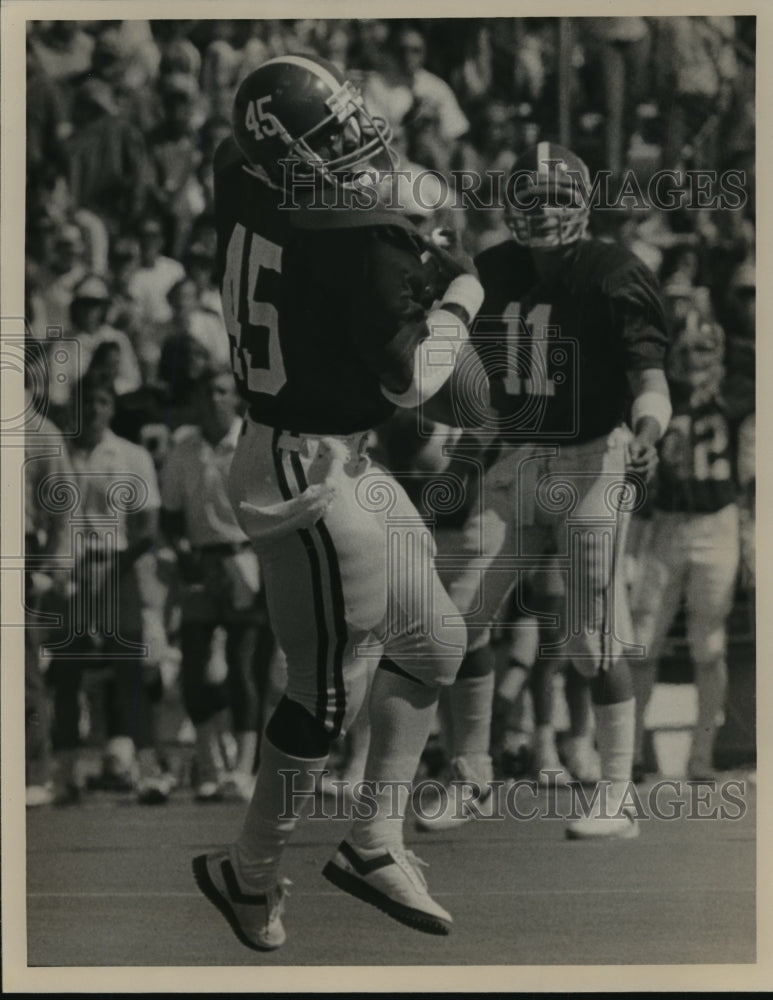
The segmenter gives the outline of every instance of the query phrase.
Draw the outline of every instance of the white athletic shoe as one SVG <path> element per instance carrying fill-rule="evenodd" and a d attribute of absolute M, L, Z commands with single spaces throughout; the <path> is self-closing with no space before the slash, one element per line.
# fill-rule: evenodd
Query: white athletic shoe
<path fill-rule="evenodd" d="M 349 841 L 343 839 L 332 859 L 323 868 L 322 875 L 338 887 L 363 901 L 375 906 L 396 920 L 414 929 L 431 934 L 448 935 L 452 922 L 450 914 L 435 902 L 429 894 L 426 881 L 419 867 L 428 866 L 412 852 L 403 848 L 383 847 L 368 849 L 353 846 Z"/>
<path fill-rule="evenodd" d="M 620 815 L 607 817 L 597 816 L 589 816 L 567 822 L 566 832 L 567 839 L 631 839 L 639 836 L 640 829 L 634 814 L 632 810 L 623 809 Z"/>
<path fill-rule="evenodd" d="M 238 880 L 235 861 L 228 848 L 196 857 L 192 864 L 194 876 L 200 890 L 220 911 L 229 923 L 239 940 L 248 947 L 257 950 L 272 950 L 281 946 L 286 940 L 282 919 L 289 880 L 283 879 L 271 890 L 261 892 L 243 887 Z"/>
<path fill-rule="evenodd" d="M 590 812 L 568 822 L 565 835 L 570 839 L 629 839 L 637 837 L 640 832 L 634 809 L 625 803 L 625 796 L 629 786 L 626 782 L 605 780 L 601 782 L 597 790 L 598 794 L 593 798 Z"/>

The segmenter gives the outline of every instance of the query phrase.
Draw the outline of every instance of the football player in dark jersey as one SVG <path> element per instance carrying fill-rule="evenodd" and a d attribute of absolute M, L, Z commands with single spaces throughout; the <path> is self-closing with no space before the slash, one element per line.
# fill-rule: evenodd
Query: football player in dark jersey
<path fill-rule="evenodd" d="M 671 410 L 663 365 L 667 342 L 666 326 L 653 275 L 640 260 L 621 247 L 588 237 L 590 178 L 584 163 L 567 149 L 544 142 L 524 152 L 507 184 L 506 218 L 513 237 L 475 258 L 486 296 L 471 336 L 488 371 L 503 453 L 482 479 L 481 500 L 466 527 L 464 549 L 470 561 L 449 585 L 449 592 L 468 623 L 468 650 L 450 696 L 458 702 L 455 754 L 464 758 L 484 789 L 491 766 L 488 754 L 490 711 L 494 680 L 488 629 L 515 576 L 528 573 L 543 624 L 541 654 L 568 660 L 591 681 L 605 805 L 567 824 L 569 837 L 636 836 L 639 828 L 621 808 L 631 774 L 634 733 L 634 702 L 629 669 L 622 652 L 631 635 L 621 574 L 615 573 L 630 510 L 637 502 L 632 480 L 647 481 L 657 461 L 656 443 L 667 427 Z"/>
<path fill-rule="evenodd" d="M 203 892 L 224 913 L 242 942 L 258 949 L 277 948 L 285 939 L 282 918 L 284 890 L 278 867 L 301 805 L 324 768 L 330 745 L 356 713 L 367 681 L 368 660 L 379 657 L 370 699 L 371 742 L 364 774 L 368 797 L 355 811 L 352 828 L 322 873 L 337 886 L 417 930 L 446 935 L 452 917 L 430 897 L 418 860 L 403 844 L 403 818 L 412 780 L 434 716 L 440 687 L 452 683 L 465 650 L 465 626 L 444 623 L 456 612 L 433 567 L 431 535 L 395 478 L 372 463 L 366 450 L 370 429 L 398 408 L 416 407 L 453 386 L 457 367 L 475 360 L 467 330 L 484 297 L 471 262 L 442 250 L 436 253 L 447 272 L 440 293 L 427 299 L 423 254 L 428 248 L 403 212 L 377 204 L 370 211 L 330 207 L 330 196 L 352 191 L 363 169 L 394 166 L 386 123 L 369 115 L 357 90 L 329 62 L 293 54 L 269 60 L 244 80 L 234 100 L 233 135 L 215 158 L 215 195 L 223 305 L 237 383 L 249 408 L 232 466 L 231 495 L 241 523 L 260 556 L 272 626 L 287 659 L 288 689 L 266 728 L 255 791 L 239 838 L 228 848 L 194 859 L 194 873 Z M 327 209 L 312 206 L 327 195 Z"/>
<path fill-rule="evenodd" d="M 724 334 L 718 325 L 695 308 L 688 313 L 670 351 L 667 368 L 675 412 L 660 445 L 660 460 L 653 498 L 653 514 L 631 596 L 631 610 L 636 641 L 646 649 L 646 660 L 632 663 L 637 699 L 637 761 L 642 761 L 643 718 L 655 679 L 659 655 L 683 596 L 686 601 L 687 640 L 694 668 L 698 699 L 698 712 L 688 766 L 690 779 L 712 778 L 714 740 L 724 707 L 727 681 L 726 646 L 726 621 L 731 610 L 739 562 L 739 493 L 733 444 L 734 435 L 722 395 Z"/>

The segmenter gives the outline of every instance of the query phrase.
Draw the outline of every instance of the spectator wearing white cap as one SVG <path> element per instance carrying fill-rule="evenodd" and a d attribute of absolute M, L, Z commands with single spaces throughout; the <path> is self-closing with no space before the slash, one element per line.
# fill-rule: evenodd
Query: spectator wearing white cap
<path fill-rule="evenodd" d="M 119 353 L 115 370 L 114 387 L 118 395 L 136 390 L 141 384 L 142 379 L 138 361 L 131 343 L 125 333 L 106 324 L 106 316 L 110 298 L 108 287 L 104 279 L 96 275 L 88 275 L 74 288 L 70 310 L 70 322 L 69 327 L 70 341 L 77 342 L 77 349 L 67 349 L 65 361 L 51 365 L 50 400 L 53 406 L 65 406 L 70 400 L 74 385 L 88 370 L 95 351 L 99 345 L 108 342 L 115 344 Z M 49 351 L 58 353 L 60 344 L 55 340 L 48 343 Z"/>

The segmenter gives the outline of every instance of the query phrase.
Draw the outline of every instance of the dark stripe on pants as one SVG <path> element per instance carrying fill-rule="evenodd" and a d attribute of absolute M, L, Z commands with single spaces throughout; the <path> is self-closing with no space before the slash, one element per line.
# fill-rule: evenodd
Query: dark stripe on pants
<path fill-rule="evenodd" d="M 320 538 L 326 555 L 330 581 L 336 637 L 333 664 L 333 674 L 335 697 L 335 708 L 332 735 L 339 736 L 342 727 L 346 708 L 346 694 L 343 671 L 343 657 L 348 638 L 343 587 L 335 545 L 326 524 L 321 520 L 310 530 Z M 303 491 L 309 486 L 301 463 L 296 452 L 291 457 L 291 463 L 300 487 Z"/>
<path fill-rule="evenodd" d="M 329 636 L 326 618 L 320 561 L 314 542 L 308 530 L 299 528 L 298 532 L 308 556 L 311 573 L 315 619 L 317 630 L 317 692 L 316 717 L 325 725 L 327 709 L 327 655 L 329 643 Z M 294 498 L 286 477 L 278 444 L 280 433 L 278 429 L 273 433 L 272 450 L 279 487 L 285 501 Z"/>

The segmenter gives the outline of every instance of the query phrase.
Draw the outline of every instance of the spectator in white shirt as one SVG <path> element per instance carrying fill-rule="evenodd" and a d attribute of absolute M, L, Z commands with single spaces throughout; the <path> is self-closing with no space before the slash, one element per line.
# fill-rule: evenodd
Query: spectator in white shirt
<path fill-rule="evenodd" d="M 168 321 L 171 316 L 171 309 L 167 297 L 171 288 L 184 277 L 184 268 L 180 262 L 161 253 L 164 243 L 164 237 L 160 221 L 153 217 L 147 217 L 140 224 L 138 233 L 141 258 L 139 267 L 131 279 L 130 291 L 134 299 L 140 303 L 145 321 L 151 324 L 160 324 Z"/>
<path fill-rule="evenodd" d="M 69 456 L 73 471 L 51 493 L 70 500 L 71 550 L 74 563 L 74 594 L 64 609 L 64 626 L 52 639 L 50 672 L 55 704 L 55 747 L 59 753 L 59 778 L 65 798 L 77 801 L 83 783 L 78 771 L 79 745 L 79 694 L 84 671 L 88 666 L 112 668 L 106 680 L 107 743 L 100 786 L 120 790 L 137 789 L 141 803 L 164 802 L 170 790 L 168 779 L 161 775 L 156 756 L 153 707 L 147 667 L 153 663 L 142 643 L 146 638 L 146 609 L 152 606 L 153 558 L 151 551 L 155 538 L 160 497 L 153 462 L 145 449 L 115 435 L 109 428 L 116 407 L 112 384 L 96 371 L 81 381 L 73 394 L 82 404 L 77 433 L 69 442 Z"/>
<path fill-rule="evenodd" d="M 367 106 L 376 114 L 382 114 L 396 130 L 407 130 L 410 134 L 408 153 L 410 158 L 442 170 L 451 152 L 455 142 L 468 131 L 469 124 L 450 86 L 441 78 L 425 69 L 426 47 L 423 35 L 414 27 L 404 27 L 398 31 L 394 39 L 394 59 L 391 68 L 371 74 L 364 86 L 364 95 Z M 433 143 L 437 147 L 431 154 L 427 146 Z"/>
<path fill-rule="evenodd" d="M 214 801 L 222 798 L 225 785 L 223 763 L 218 754 L 218 738 L 230 708 L 239 756 L 229 781 L 240 796 L 250 798 L 258 737 L 259 721 L 258 681 L 255 671 L 258 618 L 259 571 L 257 558 L 237 521 L 228 496 L 228 475 L 242 424 L 237 413 L 238 401 L 231 371 L 220 368 L 202 382 L 200 393 L 200 425 L 177 440 L 168 456 L 162 482 L 162 530 L 177 552 L 179 569 L 184 585 L 181 634 L 182 656 L 182 685 L 185 707 L 197 732 L 197 800 Z M 208 680 L 207 673 L 217 627 L 226 631 L 227 681 L 215 684 Z"/>
<path fill-rule="evenodd" d="M 171 320 L 160 329 L 161 340 L 160 344 L 161 348 L 171 340 L 175 340 L 184 335 L 191 337 L 205 349 L 216 366 L 224 365 L 230 362 L 230 347 L 222 313 L 205 306 L 199 298 L 197 286 L 191 278 L 186 277 L 174 285 L 168 296 L 173 313 Z"/>

